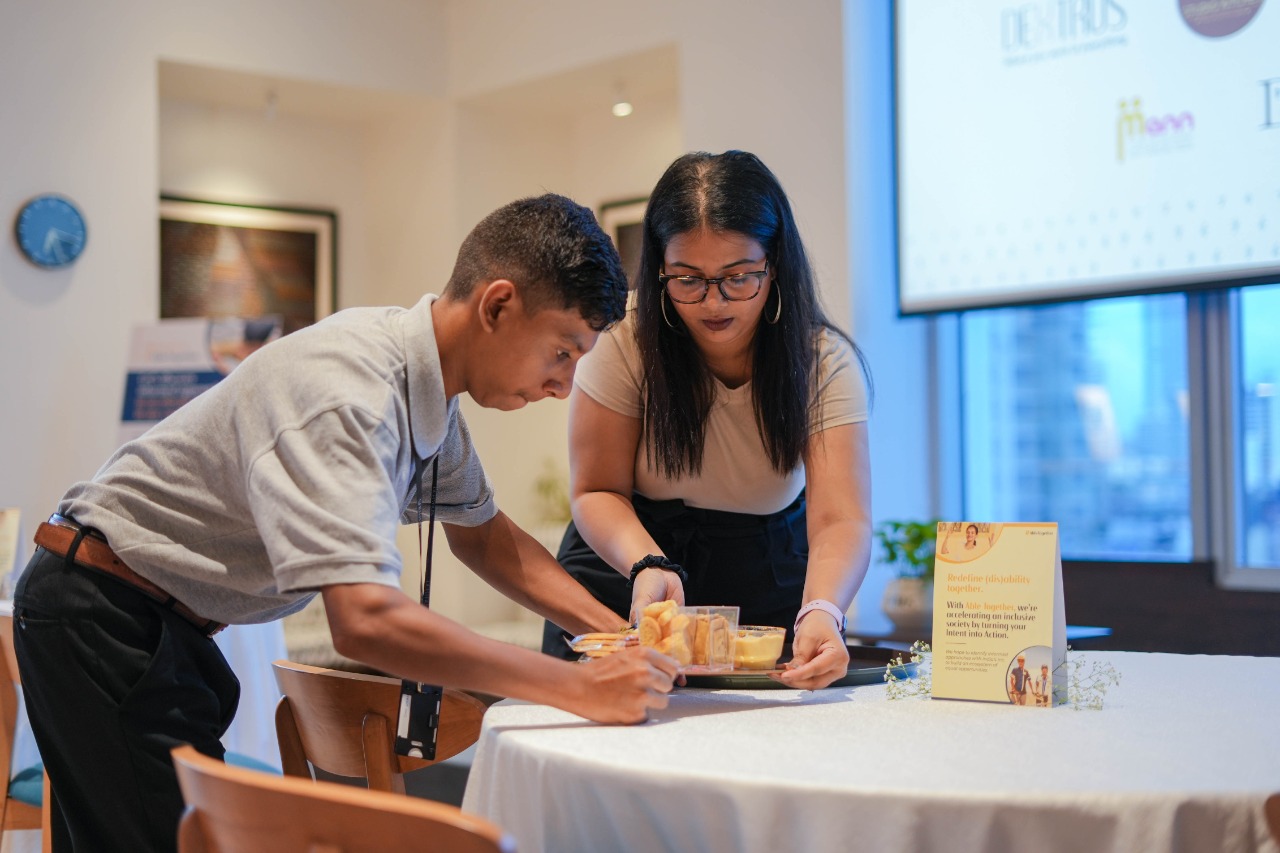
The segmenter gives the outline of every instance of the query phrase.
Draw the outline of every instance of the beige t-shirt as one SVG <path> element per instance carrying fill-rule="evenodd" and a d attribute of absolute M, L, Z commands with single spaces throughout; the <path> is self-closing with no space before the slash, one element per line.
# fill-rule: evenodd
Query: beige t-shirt
<path fill-rule="evenodd" d="M 648 462 L 643 437 L 636 456 L 634 489 L 651 500 L 681 499 L 691 507 L 764 515 L 782 510 L 795 500 L 806 483 L 803 464 L 784 476 L 774 471 L 756 424 L 750 383 L 731 390 L 715 379 L 715 396 L 708 419 L 702 469 L 697 476 L 686 475 L 674 480 L 664 477 Z M 642 367 L 634 330 L 634 313 L 630 312 L 618 326 L 601 337 L 592 351 L 579 362 L 574 383 L 593 399 L 612 410 L 638 420 L 642 415 L 641 393 Z M 817 394 L 820 404 L 811 408 L 810 435 L 833 427 L 867 420 L 866 390 L 860 364 L 852 348 L 842 337 L 824 330 L 820 336 L 820 356 Z"/>

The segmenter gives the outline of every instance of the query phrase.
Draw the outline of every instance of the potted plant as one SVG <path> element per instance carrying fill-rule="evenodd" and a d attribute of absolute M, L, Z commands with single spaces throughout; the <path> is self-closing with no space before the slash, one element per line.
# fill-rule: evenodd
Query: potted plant
<path fill-rule="evenodd" d="M 874 529 L 874 536 L 880 548 L 880 561 L 894 571 L 895 576 L 886 586 L 882 606 L 885 613 L 899 629 L 928 629 L 932 627 L 934 564 L 938 521 L 907 521 L 889 520 L 881 523 Z"/>
<path fill-rule="evenodd" d="M 571 517 L 571 512 L 568 477 L 553 458 L 547 456 L 543 461 L 543 470 L 533 481 L 534 504 L 538 518 L 536 524 L 528 530 L 536 538 L 554 555 L 557 551 Z"/>

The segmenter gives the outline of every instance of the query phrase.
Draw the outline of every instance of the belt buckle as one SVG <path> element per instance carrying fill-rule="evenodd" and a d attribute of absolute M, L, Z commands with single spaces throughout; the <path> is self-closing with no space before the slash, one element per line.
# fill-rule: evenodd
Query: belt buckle
<path fill-rule="evenodd" d="M 84 526 L 67 517 L 54 513 L 49 518 L 48 522 L 50 525 L 70 530 L 77 533 L 81 531 L 85 531 L 85 536 L 91 538 L 104 542 L 107 542 L 102 533 L 95 528 Z"/>

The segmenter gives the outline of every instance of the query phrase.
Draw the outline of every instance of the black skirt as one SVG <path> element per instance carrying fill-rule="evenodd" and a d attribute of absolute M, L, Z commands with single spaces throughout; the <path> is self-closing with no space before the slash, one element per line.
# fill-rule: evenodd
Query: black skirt
<path fill-rule="evenodd" d="M 801 605 L 808 555 L 804 492 L 791 505 L 779 512 L 763 516 L 687 507 L 681 500 L 654 501 L 635 494 L 632 499 L 638 518 L 668 558 L 680 564 L 690 575 L 684 590 L 688 605 L 737 605 L 740 609 L 740 624 L 784 626 L 790 642 L 794 620 Z M 597 599 L 627 621 L 632 599 L 626 578 L 602 560 L 582 538 L 573 522 L 569 523 L 556 557 L 563 567 Z M 542 651 L 566 659 L 577 658 L 564 640 L 570 635 L 548 621 L 544 628 Z"/>

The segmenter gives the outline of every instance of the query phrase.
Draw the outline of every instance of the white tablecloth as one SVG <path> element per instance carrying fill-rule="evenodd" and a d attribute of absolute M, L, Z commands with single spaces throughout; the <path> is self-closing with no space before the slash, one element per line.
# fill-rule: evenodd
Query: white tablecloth
<path fill-rule="evenodd" d="M 1263 818 L 1262 801 L 1280 788 L 1280 658 L 1077 652 L 1079 659 L 1111 663 L 1123 676 L 1099 711 L 912 699 L 888 700 L 883 684 L 818 691 L 677 691 L 668 707 L 639 727 L 600 726 L 549 707 L 506 700 L 488 710 L 462 808 L 495 821 L 515 836 L 523 853 L 618 850 L 743 851 L 1037 851 L 1276 851 Z"/>
<path fill-rule="evenodd" d="M 275 709 L 280 697 L 271 665 L 273 661 L 288 658 L 282 622 L 278 621 L 249 625 L 233 625 L 216 635 L 215 639 L 240 682 L 241 694 L 236 717 L 221 742 L 228 751 L 248 756 L 278 768 L 281 764 L 274 720 Z"/>

